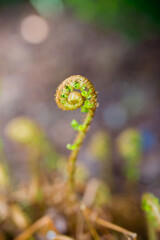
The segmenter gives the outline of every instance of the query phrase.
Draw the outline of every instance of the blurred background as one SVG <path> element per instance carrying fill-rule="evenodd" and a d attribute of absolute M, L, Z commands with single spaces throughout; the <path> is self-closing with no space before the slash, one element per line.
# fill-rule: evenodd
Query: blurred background
<path fill-rule="evenodd" d="M 25 150 L 9 137 L 10 133 L 9 124 L 20 117 L 28 118 L 37 124 L 45 133 L 46 137 L 54 150 L 54 154 L 68 156 L 70 151 L 66 149 L 66 143 L 72 143 L 76 133 L 70 126 L 70 121 L 74 118 L 80 122 L 82 118 L 80 111 L 64 112 L 57 107 L 54 99 L 56 88 L 67 77 L 78 74 L 86 77 L 93 83 L 98 93 L 99 106 L 96 112 L 95 118 L 85 140 L 79 156 L 79 161 L 88 171 L 88 177 L 98 177 L 106 182 L 113 193 L 135 194 L 140 197 L 142 192 L 150 191 L 160 197 L 159 183 L 160 179 L 160 150 L 159 146 L 160 134 L 159 124 L 160 120 L 160 34 L 160 25 L 159 2 L 147 0 L 105 0 L 33 0 L 27 1 L 19 0 L 0 0 L 0 116 L 1 144 L 14 184 L 28 180 L 28 169 Z M 17 131 L 23 132 L 23 128 Z"/>

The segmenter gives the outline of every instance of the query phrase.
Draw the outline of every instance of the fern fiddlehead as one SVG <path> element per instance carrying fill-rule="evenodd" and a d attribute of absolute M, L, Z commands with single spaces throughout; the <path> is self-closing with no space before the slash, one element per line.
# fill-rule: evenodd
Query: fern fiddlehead
<path fill-rule="evenodd" d="M 72 150 L 72 151 L 69 157 L 68 164 L 68 180 L 70 189 L 73 193 L 75 182 L 75 165 L 76 161 L 79 151 L 84 139 L 95 113 L 96 107 L 98 106 L 97 101 L 97 94 L 94 88 L 94 87 L 90 81 L 84 77 L 79 75 L 75 75 L 66 79 L 61 83 L 57 89 L 56 94 L 56 102 L 59 107 L 63 110 L 76 110 L 76 109 L 81 107 L 81 111 L 87 114 L 82 124 L 79 124 L 76 120 L 72 119 L 71 126 L 77 131 L 78 131 L 77 137 L 75 139 L 73 144 L 68 144 L 67 147 L 68 149 Z"/>
<path fill-rule="evenodd" d="M 150 240 L 155 240 L 159 239 L 157 234 L 157 230 L 158 232 L 160 228 L 160 203 L 159 199 L 152 194 L 150 193 L 144 193 L 142 197 L 142 209 L 144 210 L 146 218 L 148 231 L 148 236 Z"/>

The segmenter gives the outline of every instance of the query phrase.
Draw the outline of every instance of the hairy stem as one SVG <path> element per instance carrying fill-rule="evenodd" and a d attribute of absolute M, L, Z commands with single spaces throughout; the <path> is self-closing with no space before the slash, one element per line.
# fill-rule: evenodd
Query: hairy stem
<path fill-rule="evenodd" d="M 77 147 L 71 152 L 71 153 L 69 157 L 68 164 L 68 172 L 69 184 L 71 188 L 72 193 L 73 192 L 75 184 L 75 175 L 76 165 L 75 167 L 76 160 L 82 144 L 85 138 L 86 134 L 88 130 L 88 128 L 94 116 L 95 111 L 94 111 L 91 109 L 90 109 L 84 121 L 83 125 L 86 125 L 86 127 L 83 131 L 79 131 L 79 132 L 76 137 L 73 144 Z"/>
<path fill-rule="evenodd" d="M 58 88 L 56 92 L 56 102 L 59 107 L 63 110 L 75 110 L 81 107 L 81 111 L 87 113 L 87 114 L 82 125 L 80 125 L 75 119 L 71 124 L 72 126 L 78 133 L 73 144 L 68 144 L 67 147 L 68 148 L 72 151 L 69 158 L 68 165 L 68 181 L 69 189 L 72 193 L 74 192 L 75 184 L 75 168 L 76 160 L 82 144 L 87 132 L 91 122 L 94 116 L 97 105 L 97 94 L 94 88 L 94 87 L 90 81 L 84 77 L 79 75 L 75 75 L 68 78 L 61 83 Z"/>

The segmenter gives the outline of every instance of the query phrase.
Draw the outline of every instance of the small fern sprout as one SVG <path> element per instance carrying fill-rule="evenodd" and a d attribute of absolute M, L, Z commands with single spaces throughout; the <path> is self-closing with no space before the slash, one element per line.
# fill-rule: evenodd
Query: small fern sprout
<path fill-rule="evenodd" d="M 129 128 L 121 132 L 117 139 L 117 147 L 118 151 L 124 160 L 124 171 L 126 176 L 130 182 L 135 183 L 139 180 L 140 176 L 140 172 L 139 167 L 141 161 L 142 155 L 142 137 L 138 129 L 134 128 Z"/>
<path fill-rule="evenodd" d="M 32 200 L 41 201 L 43 196 L 41 183 L 42 169 L 42 158 L 44 155 L 46 148 L 47 142 L 45 139 L 45 135 L 43 131 L 34 121 L 27 117 L 21 116 L 19 116 L 9 121 L 7 125 L 6 124 L 5 132 L 8 138 L 13 141 L 27 148 L 27 154 L 29 165 L 31 177 L 31 180 L 29 188 L 30 198 Z"/>
<path fill-rule="evenodd" d="M 63 110 L 75 110 L 81 107 L 81 112 L 86 113 L 86 116 L 82 124 L 80 124 L 74 119 L 72 120 L 71 125 L 74 129 L 74 130 L 78 131 L 77 137 L 75 139 L 73 144 L 67 144 L 67 148 L 72 151 L 69 158 L 68 167 L 68 179 L 69 185 L 71 192 L 73 192 L 75 185 L 75 165 L 78 154 L 87 132 L 95 113 L 96 107 L 98 106 L 97 101 L 97 93 L 94 88 L 94 87 L 90 81 L 84 77 L 79 75 L 75 75 L 66 79 L 61 83 L 57 89 L 55 99 L 58 106 Z"/>
<path fill-rule="evenodd" d="M 153 194 L 149 193 L 144 193 L 142 197 L 142 209 L 144 210 L 146 218 L 148 231 L 149 239 L 152 240 L 157 240 L 158 238 L 157 233 L 160 229 L 160 204 L 159 199 L 154 196 Z"/>

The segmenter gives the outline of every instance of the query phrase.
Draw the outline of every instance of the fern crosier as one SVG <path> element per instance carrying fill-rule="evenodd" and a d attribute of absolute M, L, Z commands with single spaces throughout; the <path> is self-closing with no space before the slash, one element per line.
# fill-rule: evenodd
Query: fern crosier
<path fill-rule="evenodd" d="M 75 139 L 73 144 L 68 144 L 67 147 L 68 148 L 72 151 L 69 158 L 68 165 L 68 178 L 70 190 L 73 192 L 75 185 L 75 165 L 76 161 L 79 151 L 84 139 L 95 113 L 96 107 L 98 106 L 97 101 L 97 94 L 94 88 L 94 87 L 90 81 L 84 77 L 79 75 L 75 75 L 66 79 L 61 83 L 57 89 L 56 94 L 56 102 L 59 107 L 63 110 L 75 110 L 81 107 L 81 111 L 87 113 L 87 114 L 83 122 L 83 124 L 78 124 L 77 120 L 72 120 L 71 124 L 74 129 L 78 131 L 77 137 Z"/>
<path fill-rule="evenodd" d="M 160 227 L 160 204 L 159 199 L 152 194 L 150 193 L 144 193 L 142 197 L 142 209 L 144 210 L 147 222 L 148 233 L 149 237 L 150 240 L 156 240 L 158 239 L 157 232 L 159 231 Z"/>

